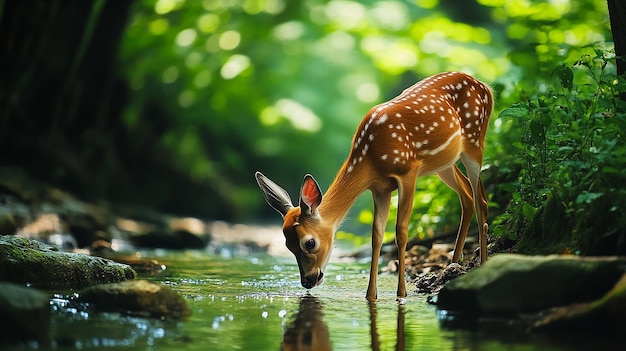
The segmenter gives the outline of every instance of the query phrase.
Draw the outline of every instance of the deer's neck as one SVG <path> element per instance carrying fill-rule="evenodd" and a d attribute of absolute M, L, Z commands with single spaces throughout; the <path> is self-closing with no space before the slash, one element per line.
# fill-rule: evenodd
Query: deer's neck
<path fill-rule="evenodd" d="M 350 158 L 342 166 L 334 180 L 324 195 L 323 200 L 319 208 L 320 214 L 324 221 L 333 226 L 334 230 L 338 229 L 350 209 L 357 199 L 368 187 L 368 177 L 365 177 L 362 173 L 366 167 L 355 168 L 348 171 Z"/>

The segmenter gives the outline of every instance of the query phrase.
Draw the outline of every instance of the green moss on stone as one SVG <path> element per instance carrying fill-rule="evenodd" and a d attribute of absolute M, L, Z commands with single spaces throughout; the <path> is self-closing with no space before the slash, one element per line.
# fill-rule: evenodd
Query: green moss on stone
<path fill-rule="evenodd" d="M 106 311 L 116 311 L 125 312 L 133 314 L 146 314 L 153 317 L 170 317 L 176 319 L 186 318 L 192 314 L 186 302 L 178 293 L 165 286 L 143 280 L 125 281 L 124 282 L 92 286 L 80 291 L 80 300 L 94 304 L 96 309 Z"/>
<path fill-rule="evenodd" d="M 0 236 L 0 281 L 8 281 L 44 289 L 74 289 L 97 284 L 122 281 L 136 278 L 136 273 L 130 266 L 114 262 L 110 260 L 83 254 L 60 252 L 41 243 L 16 236 Z"/>

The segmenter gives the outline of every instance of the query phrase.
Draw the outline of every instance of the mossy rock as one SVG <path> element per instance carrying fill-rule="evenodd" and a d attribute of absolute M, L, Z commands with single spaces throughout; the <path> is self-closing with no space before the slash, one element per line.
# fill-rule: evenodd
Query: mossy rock
<path fill-rule="evenodd" d="M 515 315 L 543 310 L 554 307 L 592 301 L 601 298 L 611 289 L 626 271 L 626 259 L 618 257 L 585 257 L 557 255 L 541 256 L 528 256 L 513 254 L 500 254 L 491 258 L 482 266 L 452 281 L 443 287 L 438 296 L 438 308 L 448 310 L 481 315 Z"/>
<path fill-rule="evenodd" d="M 175 319 L 179 319 L 187 317 L 192 314 L 186 302 L 180 295 L 171 289 L 165 286 L 143 280 L 125 281 L 124 282 L 98 285 L 89 287 L 79 292 L 79 300 L 85 302 L 92 303 L 96 310 L 105 311 L 114 311 L 132 314 L 145 315 L 152 317 L 170 317 Z"/>
<path fill-rule="evenodd" d="M 48 295 L 38 290 L 17 285 L 12 283 L 0 282 L 0 318 L 3 322 L 3 326 L 0 329 L 0 345 L 13 342 L 31 340 L 45 342 L 49 337 L 51 312 L 49 299 Z"/>
<path fill-rule="evenodd" d="M 527 254 L 546 254 L 556 252 L 561 252 L 572 245 L 572 220 L 563 203 L 564 200 L 557 195 L 553 195 L 549 197 L 544 206 L 539 208 L 520 239 L 519 246 L 519 252 Z"/>
<path fill-rule="evenodd" d="M 0 236 L 0 281 L 7 281 L 43 289 L 77 289 L 96 284 L 122 281 L 136 278 L 136 273 L 130 266 L 99 257 L 95 257 L 85 254 L 61 252 L 47 246 L 39 242 L 15 236 Z"/>

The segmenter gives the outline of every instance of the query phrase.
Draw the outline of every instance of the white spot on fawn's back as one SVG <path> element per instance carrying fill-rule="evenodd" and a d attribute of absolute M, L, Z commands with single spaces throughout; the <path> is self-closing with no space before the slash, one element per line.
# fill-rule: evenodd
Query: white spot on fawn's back
<path fill-rule="evenodd" d="M 376 124 L 379 125 L 380 125 L 386 122 L 388 118 L 388 115 L 387 114 L 383 114 L 378 120 Z"/>

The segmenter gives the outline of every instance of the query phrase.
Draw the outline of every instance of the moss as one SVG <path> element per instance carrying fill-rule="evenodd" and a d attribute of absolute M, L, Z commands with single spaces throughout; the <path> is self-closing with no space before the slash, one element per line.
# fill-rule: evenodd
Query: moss
<path fill-rule="evenodd" d="M 473 313 L 481 312 L 487 314 L 512 314 L 534 312 L 558 306 L 593 301 L 602 297 L 622 278 L 626 269 L 626 260 L 617 257 L 597 258 L 579 257 L 570 255 L 528 256 L 509 254 L 499 254 L 490 259 L 481 267 L 453 280 L 443 287 L 439 295 L 438 308 Z"/>
<path fill-rule="evenodd" d="M 569 242 L 572 234 L 572 228 L 570 222 L 570 217 L 567 212 L 562 199 L 558 196 L 551 196 L 546 203 L 542 218 L 541 217 L 544 239 L 544 244 L 551 246 Z"/>
<path fill-rule="evenodd" d="M 572 230 L 571 219 L 561 198 L 557 195 L 553 195 L 546 201 L 545 205 L 538 210 L 527 228 L 519 242 L 519 252 L 529 254 L 538 254 L 559 253 L 564 251 L 572 246 Z"/>
<path fill-rule="evenodd" d="M 185 318 L 191 315 L 191 311 L 183 297 L 171 289 L 165 286 L 143 280 L 137 280 L 110 284 L 106 284 L 89 287 L 81 291 L 79 299 L 81 301 L 92 303 L 96 309 L 104 311 L 118 311 L 133 314 L 146 314 L 153 317 L 171 317 L 177 319 Z"/>
<path fill-rule="evenodd" d="M 44 289 L 74 289 L 101 283 L 118 282 L 136 278 L 136 273 L 130 266 L 118 263 L 102 258 L 83 254 L 62 252 L 56 251 L 38 242 L 15 236 L 0 236 L 0 280 L 23 284 Z"/>
<path fill-rule="evenodd" d="M 537 210 L 535 215 L 519 237 L 518 248 L 520 253 L 533 254 L 541 254 L 571 252 L 578 252 L 584 255 L 626 255 L 626 210 L 623 205 L 626 201 L 626 197 L 618 192 L 609 194 L 605 193 L 587 204 L 578 199 L 580 192 L 575 189 L 566 194 L 554 194 L 548 198 L 544 205 Z"/>
<path fill-rule="evenodd" d="M 626 228 L 626 222 L 624 210 L 621 208 L 625 199 L 621 199 L 606 195 L 597 199 L 592 203 L 588 205 L 586 209 L 577 220 L 576 240 L 577 240 L 583 253 L 593 255 L 626 255 L 626 234 L 623 229 Z"/>

